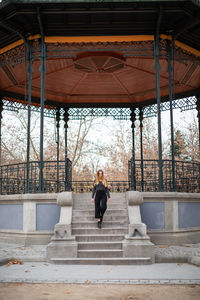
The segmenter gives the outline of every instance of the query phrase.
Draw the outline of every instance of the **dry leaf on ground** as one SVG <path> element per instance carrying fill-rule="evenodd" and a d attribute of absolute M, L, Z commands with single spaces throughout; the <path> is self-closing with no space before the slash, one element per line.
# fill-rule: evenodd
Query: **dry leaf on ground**
<path fill-rule="evenodd" d="M 9 266 L 13 264 L 23 264 L 23 261 L 21 261 L 18 259 L 12 259 L 12 260 L 8 262 L 6 266 Z"/>

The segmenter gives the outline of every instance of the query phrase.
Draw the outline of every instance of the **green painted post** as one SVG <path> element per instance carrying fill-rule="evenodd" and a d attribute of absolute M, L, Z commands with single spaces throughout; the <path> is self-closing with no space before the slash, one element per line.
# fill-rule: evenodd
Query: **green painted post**
<path fill-rule="evenodd" d="M 64 121 L 65 137 L 65 191 L 68 191 L 69 189 L 69 172 L 68 157 L 67 140 L 67 133 L 68 123 L 69 117 L 68 108 L 64 108 Z"/>
<path fill-rule="evenodd" d="M 44 123 L 44 108 L 45 94 L 44 92 L 45 88 L 46 70 L 46 49 L 44 41 L 44 36 L 42 36 L 41 39 L 41 52 L 40 50 L 41 56 L 41 63 L 40 67 L 41 77 L 41 85 L 40 104 L 40 109 L 41 107 L 40 116 L 40 159 L 39 170 L 40 168 L 39 177 L 39 192 L 43 192 L 43 187 L 44 189 L 43 182 L 43 168 L 44 164 L 43 157 L 43 143 Z"/>
<path fill-rule="evenodd" d="M 32 75 L 33 71 L 32 64 L 32 48 L 33 47 L 29 46 L 29 68 L 28 66 L 29 82 L 28 99 L 28 116 L 27 133 L 27 173 L 26 192 L 29 193 L 30 191 L 30 154 L 30 136 L 31 118 L 31 99 L 32 81 Z"/>
<path fill-rule="evenodd" d="M 136 115 L 134 110 L 136 109 L 133 107 L 131 107 L 131 119 L 132 125 L 131 123 L 132 133 L 132 150 L 131 167 L 131 190 L 136 191 L 136 182 L 135 165 L 135 125 Z"/>
<path fill-rule="evenodd" d="M 139 118 L 140 122 L 140 148 L 141 164 L 141 186 L 143 192 L 144 190 L 144 173 L 143 158 L 143 122 L 142 124 L 143 120 L 143 112 L 141 107 L 140 110 Z"/>
<path fill-rule="evenodd" d="M 174 143 L 174 137 L 173 120 L 173 108 L 172 103 L 173 99 L 172 86 L 172 75 L 171 77 L 172 71 L 172 64 L 171 66 L 172 58 L 172 47 L 170 47 L 170 43 L 171 42 L 167 41 L 167 52 L 168 66 L 167 70 L 168 72 L 169 90 L 170 109 L 170 120 L 171 138 L 171 150 L 172 168 L 172 191 L 176 191 L 175 172 L 175 162 Z M 174 82 L 173 83 L 174 85 Z"/>
<path fill-rule="evenodd" d="M 163 191 L 163 169 L 162 150 L 162 145 L 161 126 L 161 117 L 160 98 L 160 76 L 159 72 L 161 68 L 160 66 L 159 59 L 160 54 L 159 45 L 159 30 L 161 19 L 161 11 L 160 11 L 158 20 L 157 25 L 156 33 L 154 39 L 154 57 L 155 65 L 154 65 L 156 84 L 156 91 L 157 109 L 157 113 L 158 133 L 158 157 L 159 177 L 159 183 L 158 187 L 159 191 Z"/>
<path fill-rule="evenodd" d="M 60 120 L 60 111 L 61 110 L 57 109 L 56 114 L 56 136 L 57 136 L 56 140 L 57 146 L 57 192 L 61 191 L 60 190 L 59 174 L 59 143 L 60 145 L 59 141 L 60 137 L 59 136 Z"/>

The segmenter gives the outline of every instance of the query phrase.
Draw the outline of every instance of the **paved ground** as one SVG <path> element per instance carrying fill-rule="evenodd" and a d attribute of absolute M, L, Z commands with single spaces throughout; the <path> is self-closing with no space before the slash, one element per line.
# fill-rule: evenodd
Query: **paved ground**
<path fill-rule="evenodd" d="M 0 267 L 0 282 L 18 282 L 41 283 L 85 283 L 89 282 L 95 284 L 100 283 L 113 284 L 115 283 L 132 284 L 200 284 L 200 267 L 198 266 L 186 263 L 158 263 L 150 265 L 58 265 L 45 262 L 46 250 L 46 245 L 37 245 L 27 247 L 17 244 L 0 243 L 0 260 L 7 258 L 14 258 L 22 260 L 24 264 L 15 264 L 8 266 L 5 264 Z M 186 244 L 188 245 L 172 246 L 168 246 L 164 245 L 156 246 L 156 253 L 157 257 L 164 258 L 172 257 L 182 258 L 195 255 L 196 257 L 200 257 L 200 244 Z"/>
<path fill-rule="evenodd" d="M 17 299 L 24 300 L 46 300 L 50 299 L 85 300 L 158 300 L 200 300 L 200 267 L 192 264 L 184 263 L 158 263 L 150 265 L 58 265 L 45 262 L 46 252 L 46 245 L 36 245 L 27 247 L 17 244 L 0 243 L 0 264 L 5 259 L 13 258 L 22 260 L 23 264 L 13 264 L 8 266 L 5 264 L 0 266 L 0 300 L 7 300 Z M 174 258 L 178 260 L 184 260 L 188 257 L 200 257 L 200 243 L 175 246 L 157 245 L 155 250 L 157 261 L 173 260 Z"/>
<path fill-rule="evenodd" d="M 132 284 L 189 284 L 200 284 L 200 267 L 199 267 L 185 263 L 168 263 L 170 264 L 165 263 L 148 265 L 57 265 L 48 263 L 36 262 L 26 262 L 23 264 L 14 264 L 9 266 L 5 265 L 0 267 L 0 282 L 13 282 L 46 283 L 108 283 L 117 284 L 115 283 Z"/>

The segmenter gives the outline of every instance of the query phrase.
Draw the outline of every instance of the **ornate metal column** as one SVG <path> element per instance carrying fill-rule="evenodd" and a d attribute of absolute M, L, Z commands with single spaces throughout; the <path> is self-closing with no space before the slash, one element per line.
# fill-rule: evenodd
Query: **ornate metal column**
<path fill-rule="evenodd" d="M 173 119 L 173 108 L 172 103 L 174 96 L 173 98 L 172 85 L 172 65 L 171 65 L 173 53 L 173 49 L 170 44 L 170 42 L 171 41 L 167 40 L 167 53 L 168 67 L 167 69 L 168 73 L 169 87 L 169 91 L 170 109 L 170 120 L 171 138 L 171 150 L 172 168 L 172 191 L 174 191 L 176 190 L 175 173 L 175 162 L 174 145 L 174 138 Z M 173 83 L 174 85 L 174 82 Z"/>
<path fill-rule="evenodd" d="M 65 191 L 69 191 L 69 172 L 68 159 L 67 142 L 67 133 L 68 123 L 69 117 L 68 108 L 64 108 L 64 121 L 65 137 Z"/>
<path fill-rule="evenodd" d="M 40 167 L 39 178 L 39 192 L 43 192 L 43 164 L 44 166 L 43 157 L 43 141 L 44 121 L 44 111 L 45 93 L 45 89 L 46 69 L 46 49 L 44 41 L 44 36 L 41 36 L 41 41 L 40 58 L 41 62 L 40 66 L 41 78 L 41 85 L 40 104 L 41 109 L 40 114 L 40 164 L 39 169 Z"/>
<path fill-rule="evenodd" d="M 2 138 L 1 131 L 2 119 L 3 103 L 3 99 L 0 99 L 0 194 L 2 194 L 2 187 L 3 173 L 1 165 L 2 165 Z"/>
<path fill-rule="evenodd" d="M 200 157 L 200 95 L 199 95 L 197 96 L 196 97 L 197 100 L 196 105 L 197 112 L 198 124 L 198 128 L 199 132 L 198 136 L 199 140 L 198 142 L 199 148 L 199 159 Z"/>
<path fill-rule="evenodd" d="M 131 107 L 131 112 L 130 117 L 131 115 L 131 119 L 132 125 L 131 123 L 132 133 L 132 150 L 131 167 L 131 190 L 135 191 L 136 189 L 136 182 L 135 165 L 135 122 L 136 120 L 135 107 Z"/>
<path fill-rule="evenodd" d="M 28 69 L 29 79 L 28 99 L 28 116 L 27 133 L 27 179 L 26 192 L 29 193 L 30 191 L 30 178 L 29 174 L 30 160 L 30 137 L 31 119 L 31 99 L 32 81 L 32 77 L 33 69 L 32 64 L 33 60 L 32 53 L 32 48 L 30 44 L 29 47 L 29 65 Z"/>
<path fill-rule="evenodd" d="M 162 151 L 162 146 L 161 127 L 161 118 L 160 99 L 160 76 L 159 72 L 161 68 L 160 66 L 159 59 L 160 54 L 159 43 L 159 30 L 161 19 L 161 11 L 158 18 L 156 33 L 154 37 L 154 57 L 155 65 L 154 65 L 156 84 L 156 92 L 157 108 L 157 112 L 158 132 L 158 154 L 159 178 L 159 188 L 158 186 L 159 191 L 163 191 L 163 170 Z"/>
<path fill-rule="evenodd" d="M 198 135 L 199 141 L 198 139 L 199 157 L 199 161 L 200 159 L 200 95 L 196 95 L 197 102 L 196 103 L 197 114 L 198 122 L 198 132 L 199 130 Z M 200 162 L 199 164 L 199 192 L 200 190 Z"/>
<path fill-rule="evenodd" d="M 60 111 L 61 110 L 57 109 L 56 114 L 56 135 L 57 151 L 57 192 L 61 191 L 60 190 L 59 177 L 59 136 L 60 120 Z"/>
<path fill-rule="evenodd" d="M 2 163 L 2 141 L 1 138 L 2 140 L 1 130 L 2 118 L 3 104 L 3 99 L 0 99 L 0 167 Z"/>
<path fill-rule="evenodd" d="M 141 186 L 143 192 L 144 190 L 144 176 L 143 161 L 143 122 L 142 124 L 143 120 L 143 112 L 141 107 L 140 110 L 139 116 L 140 124 L 140 148 L 141 164 Z"/>

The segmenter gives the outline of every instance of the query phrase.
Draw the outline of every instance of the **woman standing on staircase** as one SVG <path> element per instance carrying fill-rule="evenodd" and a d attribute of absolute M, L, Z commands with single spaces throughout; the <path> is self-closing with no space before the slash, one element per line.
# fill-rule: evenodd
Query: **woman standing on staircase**
<path fill-rule="evenodd" d="M 98 228 L 101 228 L 103 217 L 104 214 L 107 208 L 107 196 L 109 201 L 111 200 L 110 195 L 108 188 L 107 180 L 104 177 L 103 169 L 102 171 L 101 169 L 97 171 L 97 176 L 95 182 L 94 180 L 94 185 L 92 193 L 92 197 L 91 201 L 94 202 L 95 202 L 95 218 L 98 218 Z M 95 194 L 95 198 L 94 197 Z"/>

